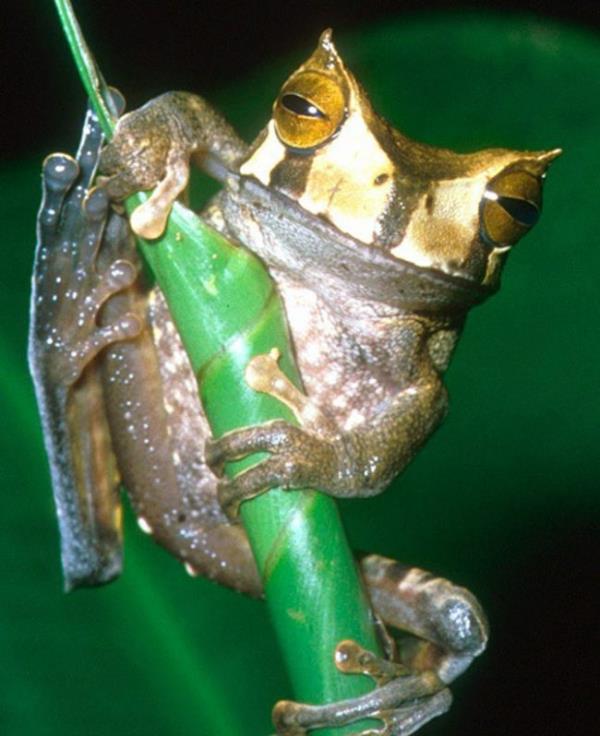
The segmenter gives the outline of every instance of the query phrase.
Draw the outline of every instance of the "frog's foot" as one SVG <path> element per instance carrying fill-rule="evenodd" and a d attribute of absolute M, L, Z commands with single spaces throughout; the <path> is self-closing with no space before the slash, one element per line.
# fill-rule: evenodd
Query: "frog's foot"
<path fill-rule="evenodd" d="M 255 426 L 234 430 L 217 439 L 208 440 L 205 449 L 206 460 L 217 476 L 222 476 L 225 463 L 237 460 L 254 453 L 267 452 L 271 455 L 231 479 L 221 478 L 219 484 L 219 496 L 222 507 L 231 518 L 235 518 L 240 503 L 274 487 L 287 489 L 319 488 L 333 494 L 344 495 L 347 479 L 353 475 L 346 467 L 349 457 L 333 423 L 303 394 L 294 386 L 278 367 L 279 352 L 275 348 L 270 353 L 254 357 L 247 367 L 245 377 L 251 388 L 273 396 L 292 409 L 302 426 L 298 427 L 284 420 L 276 420 Z"/>
<path fill-rule="evenodd" d="M 218 477 L 222 474 L 224 464 L 257 452 L 271 452 L 270 456 L 232 478 L 219 478 L 218 492 L 222 509 L 233 519 L 237 516 L 240 503 L 272 488 L 294 489 L 313 488 L 325 488 L 329 491 L 336 488 L 341 474 L 338 452 L 335 445 L 282 420 L 276 420 L 271 422 L 230 432 L 216 440 L 208 440 L 205 446 L 206 462 Z"/>
<path fill-rule="evenodd" d="M 100 159 L 99 171 L 103 175 L 102 184 L 112 199 L 121 200 L 136 192 L 154 189 L 146 201 L 135 209 L 130 218 L 131 229 L 141 237 L 152 239 L 160 236 L 164 230 L 174 202 L 187 186 L 189 175 L 189 161 L 193 146 L 183 135 L 177 120 L 165 108 L 161 97 L 119 119 L 112 141 L 103 150 Z"/>
<path fill-rule="evenodd" d="M 141 329 L 139 318 L 129 312 L 110 322 L 99 325 L 99 315 L 103 305 L 110 297 L 132 285 L 137 277 L 137 267 L 128 259 L 111 254 L 111 261 L 100 270 L 97 257 L 109 212 L 109 199 L 102 189 L 94 189 L 86 195 L 95 167 L 95 157 L 101 141 L 101 133 L 94 117 L 87 119 L 78 161 L 65 154 L 53 154 L 46 159 L 43 170 L 43 200 L 38 219 L 38 232 L 30 346 L 30 361 L 34 371 L 42 371 L 56 384 L 67 388 L 75 383 L 85 368 L 102 349 L 115 342 L 136 337 Z"/>
<path fill-rule="evenodd" d="M 348 640 L 339 643 L 335 651 L 335 662 L 338 669 L 347 674 L 364 674 L 373 678 L 377 684 L 376 689 L 365 695 L 331 704 L 318 706 L 280 700 L 273 709 L 273 721 L 280 736 L 302 736 L 314 729 L 342 726 L 363 719 L 378 719 L 382 724 L 380 728 L 357 732 L 354 736 L 409 736 L 430 720 L 446 712 L 451 704 L 451 694 L 433 670 L 411 675 L 403 666 L 378 657 L 354 642 Z"/>

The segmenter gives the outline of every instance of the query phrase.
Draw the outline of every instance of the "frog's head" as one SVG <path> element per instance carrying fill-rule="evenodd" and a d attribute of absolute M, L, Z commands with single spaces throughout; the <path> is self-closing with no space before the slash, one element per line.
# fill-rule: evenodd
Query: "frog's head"
<path fill-rule="evenodd" d="M 504 149 L 491 149 L 465 155 L 416 143 L 392 128 L 375 113 L 363 89 L 343 63 L 332 42 L 331 31 L 324 32 L 313 55 L 286 80 L 274 104 L 272 119 L 240 168 L 242 174 L 251 176 L 295 201 L 304 209 L 360 242 L 381 249 L 394 259 L 492 288 L 496 287 L 505 254 L 537 221 L 541 208 L 543 178 L 550 162 L 561 153 L 559 149 L 541 152 L 520 152 Z"/>

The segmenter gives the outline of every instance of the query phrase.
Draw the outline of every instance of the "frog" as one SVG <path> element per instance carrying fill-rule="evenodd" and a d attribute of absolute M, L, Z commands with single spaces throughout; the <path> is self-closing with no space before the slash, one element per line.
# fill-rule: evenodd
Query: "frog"
<path fill-rule="evenodd" d="M 262 585 L 243 526 L 238 523 L 239 504 L 271 488 L 316 489 L 339 498 L 365 498 L 382 492 L 406 467 L 445 417 L 448 400 L 443 378 L 470 309 L 497 291 L 506 255 L 540 218 L 545 171 L 561 150 L 521 151 L 499 148 L 464 154 L 412 141 L 380 117 L 338 52 L 329 29 L 321 35 L 314 53 L 283 83 L 266 126 L 249 146 L 208 102 L 191 92 L 170 92 L 119 118 L 112 140 L 104 144 L 97 118 L 89 111 L 77 156 L 53 154 L 44 162 L 32 293 L 29 358 L 50 465 L 61 538 L 61 555 L 66 588 L 107 583 L 122 572 L 120 483 L 126 488 L 140 528 L 181 561 L 191 576 L 201 575 L 249 595 L 262 596 Z M 205 221 L 232 241 L 250 249 L 263 261 L 281 296 L 302 381 L 300 390 L 289 384 L 274 353 L 253 359 L 247 382 L 292 407 L 300 424 L 277 420 L 213 437 L 199 399 L 196 380 L 160 288 L 148 282 L 135 248 L 133 233 L 151 240 L 162 234 L 174 203 L 185 196 L 192 162 L 223 185 L 201 214 Z M 479 602 L 470 591 L 422 569 L 369 553 L 357 561 L 376 615 L 384 627 L 404 634 L 381 658 L 352 642 L 339 643 L 335 662 L 342 672 L 369 674 L 377 683 L 372 693 L 339 703 L 311 705 L 281 700 L 272 713 L 278 734 L 289 736 L 370 716 L 383 722 L 378 734 L 410 734 L 451 706 L 450 685 L 486 647 L 489 626 Z M 231 479 L 222 472 L 227 463 L 260 452 L 264 458 Z M 133 192 L 154 190 L 128 218 L 119 203 Z"/>

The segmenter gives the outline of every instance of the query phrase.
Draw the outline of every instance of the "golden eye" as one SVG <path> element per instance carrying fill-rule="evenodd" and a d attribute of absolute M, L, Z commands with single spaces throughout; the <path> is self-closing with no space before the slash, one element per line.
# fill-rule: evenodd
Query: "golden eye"
<path fill-rule="evenodd" d="M 530 230 L 537 221 L 541 212 L 541 182 L 536 176 L 524 171 L 513 170 L 501 173 L 489 182 L 485 190 L 481 206 L 481 221 L 483 239 L 495 246 L 509 246 L 515 243 Z"/>
<path fill-rule="evenodd" d="M 273 116 L 278 136 L 285 145 L 298 149 L 311 149 L 325 142 L 336 133 L 344 119 L 346 112 L 345 95 L 340 85 L 334 79 L 319 72 L 305 71 L 293 76 L 283 87 L 275 103 Z"/>

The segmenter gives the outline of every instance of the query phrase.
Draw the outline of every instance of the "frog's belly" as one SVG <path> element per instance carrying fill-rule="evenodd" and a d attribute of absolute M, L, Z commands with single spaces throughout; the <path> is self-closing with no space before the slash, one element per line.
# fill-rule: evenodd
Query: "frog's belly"
<path fill-rule="evenodd" d="M 362 340 L 326 307 L 318 295 L 306 288 L 279 283 L 284 302 L 296 352 L 297 361 L 306 392 L 317 406 L 325 410 L 339 428 L 347 431 L 365 422 L 386 408 L 401 387 L 401 383 L 389 373 L 389 354 L 377 354 L 377 323 L 373 322 L 371 335 Z"/>

